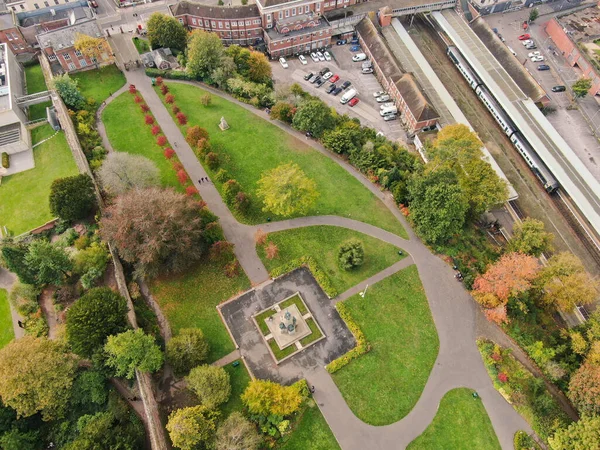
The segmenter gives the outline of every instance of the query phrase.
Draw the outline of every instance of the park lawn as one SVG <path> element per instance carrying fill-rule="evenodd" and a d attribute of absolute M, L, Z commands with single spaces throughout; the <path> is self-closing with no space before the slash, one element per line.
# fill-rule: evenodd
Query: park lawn
<path fill-rule="evenodd" d="M 150 46 L 148 41 L 144 39 L 137 37 L 133 37 L 132 40 L 139 54 L 143 54 L 149 52 L 150 50 Z"/>
<path fill-rule="evenodd" d="M 107 105 L 102 114 L 102 120 L 105 126 L 106 132 L 112 146 L 115 150 L 143 156 L 154 162 L 160 170 L 161 178 L 161 184 L 165 187 L 173 187 L 183 193 L 183 188 L 177 178 L 176 173 L 171 164 L 179 159 L 175 155 L 169 160 L 165 158 L 162 148 L 156 144 L 156 137 L 151 134 L 151 126 L 145 124 L 144 119 L 145 115 L 134 100 L 134 96 L 128 92 L 124 92 Z"/>
<path fill-rule="evenodd" d="M 446 448 L 456 450 L 469 450 L 473 449 L 484 450 L 499 450 L 501 447 L 481 399 L 474 399 L 472 395 L 473 391 L 466 388 L 458 388 L 447 392 L 442 399 L 435 418 L 422 435 L 409 444 L 407 450 L 434 450 Z"/>
<path fill-rule="evenodd" d="M 44 224 L 53 218 L 49 208 L 48 198 L 50 193 L 50 186 L 55 179 L 71 176 L 78 174 L 78 170 L 63 132 L 60 132 L 49 140 L 38 146 L 33 150 L 35 163 L 35 168 L 2 178 L 2 183 L 0 187 L 0 226 L 6 226 L 11 233 L 18 235 Z M 37 143 L 54 134 L 53 129 L 47 124 L 31 129 L 32 144 Z"/>
<path fill-rule="evenodd" d="M 176 276 L 160 277 L 150 282 L 150 289 L 154 298 L 158 302 L 172 329 L 173 335 L 177 335 L 181 328 L 201 328 L 210 346 L 208 362 L 211 363 L 232 352 L 235 348 L 226 328 L 215 306 L 240 292 L 247 290 L 251 285 L 243 270 L 237 277 L 231 278 L 226 277 L 221 266 L 207 259 L 182 274 Z"/>
<path fill-rule="evenodd" d="M 30 94 L 46 91 L 47 88 L 40 64 L 25 67 L 25 72 L 27 87 L 27 93 Z M 41 119 L 46 117 L 46 107 L 52 106 L 52 101 L 46 101 L 39 104 L 29 106 L 29 120 L 34 120 Z"/>
<path fill-rule="evenodd" d="M 69 76 L 78 82 L 78 86 L 85 98 L 93 98 L 96 104 L 97 109 L 100 104 L 117 91 L 125 84 L 126 80 L 124 74 L 113 64 L 96 69 L 72 74 Z"/>
<path fill-rule="evenodd" d="M 316 323 L 312 318 L 307 318 L 306 322 L 309 327 L 312 333 L 303 338 L 300 341 L 303 347 L 305 347 L 316 340 L 322 337 L 322 334 L 319 329 Z"/>
<path fill-rule="evenodd" d="M 424 388 L 438 353 L 439 343 L 435 327 L 425 294 L 418 275 L 417 268 L 413 265 L 369 287 L 364 299 L 357 294 L 344 302 L 351 316 L 364 333 L 372 348 L 370 352 L 360 357 L 333 374 L 333 378 L 349 406 L 358 418 L 372 425 L 384 425 L 394 423 L 407 415 L 417 402 Z"/>
<path fill-rule="evenodd" d="M 213 149 L 220 157 L 222 168 L 241 184 L 242 190 L 251 196 L 253 202 L 249 212 L 242 217 L 237 214 L 239 220 L 255 224 L 265 222 L 269 216 L 276 220 L 281 218 L 262 211 L 260 202 L 256 195 L 257 183 L 263 172 L 289 162 L 297 163 L 310 179 L 315 180 L 320 197 L 306 215 L 337 215 L 369 223 L 407 238 L 407 234 L 401 224 L 379 199 L 344 169 L 326 156 L 321 154 L 293 136 L 238 105 L 212 94 L 212 104 L 207 107 L 201 104 L 200 99 L 207 92 L 195 86 L 178 83 L 168 83 L 170 91 L 175 97 L 176 103 L 188 117 L 188 126 L 199 125 L 208 131 Z M 225 133 L 218 128 L 221 117 L 225 118 L 230 127 Z M 222 190 L 222 184 L 214 180 L 218 189 Z M 187 126 L 181 126 L 184 136 Z M 157 87 L 158 96 L 164 99 Z"/>
<path fill-rule="evenodd" d="M 279 361 L 296 352 L 297 350 L 296 346 L 293 344 L 281 350 L 273 337 L 272 339 L 268 340 L 268 344 L 276 359 Z"/>
<path fill-rule="evenodd" d="M 12 318 L 8 298 L 7 291 L 3 289 L 0 289 L 0 349 L 9 343 L 14 337 L 14 331 L 12 322 Z"/>
<path fill-rule="evenodd" d="M 257 251 L 267 269 L 271 271 L 283 265 L 292 260 L 305 256 L 313 257 L 321 270 L 325 271 L 337 292 L 341 293 L 397 262 L 406 255 L 398 255 L 398 248 L 373 237 L 349 229 L 331 226 L 311 226 L 268 234 L 267 242 L 273 242 L 277 245 L 279 252 L 277 258 L 269 259 L 265 256 L 264 247 L 258 246 Z M 340 268 L 337 262 L 337 254 L 339 246 L 348 239 L 357 239 L 363 242 L 365 254 L 363 265 L 353 270 L 347 271 Z"/>
<path fill-rule="evenodd" d="M 224 370 L 230 375 L 231 391 L 230 399 L 220 407 L 222 414 L 221 418 L 226 419 L 233 411 L 242 411 L 243 405 L 241 398 L 240 398 L 250 381 L 250 377 L 245 365 L 241 360 L 237 360 L 239 364 L 236 368 L 231 364 L 224 366 Z"/>
<path fill-rule="evenodd" d="M 285 442 L 275 447 L 279 450 L 340 450 L 340 447 L 323 416 L 321 412 L 313 400 L 308 400 L 301 414 L 302 414 L 295 426 L 293 431 Z"/>

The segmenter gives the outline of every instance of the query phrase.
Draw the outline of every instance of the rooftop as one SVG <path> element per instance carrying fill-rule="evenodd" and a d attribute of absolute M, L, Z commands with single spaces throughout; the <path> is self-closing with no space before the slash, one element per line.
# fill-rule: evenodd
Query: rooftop
<path fill-rule="evenodd" d="M 7 44 L 3 43 L 0 46 L 0 111 L 8 110 L 11 106 L 10 103 L 9 73 L 8 69 L 7 50 Z"/>
<path fill-rule="evenodd" d="M 600 38 L 600 9 L 597 5 L 592 5 L 588 8 L 584 9 L 572 13 L 557 17 L 557 19 L 561 25 L 565 28 L 567 32 L 575 42 L 583 42 L 592 41 Z"/>
<path fill-rule="evenodd" d="M 43 23 L 51 22 L 59 20 L 70 19 L 70 23 L 73 24 L 77 22 L 92 18 L 92 14 L 89 7 L 78 4 L 69 3 L 64 5 L 58 5 L 54 8 L 46 8 L 17 14 L 21 27 L 28 27 Z"/>
<path fill-rule="evenodd" d="M 73 46 L 78 33 L 93 37 L 101 37 L 103 36 L 102 32 L 95 19 L 91 19 L 84 22 L 77 23 L 73 25 L 55 30 L 45 32 L 38 35 L 37 38 L 41 48 L 51 47 L 56 50 Z"/>
<path fill-rule="evenodd" d="M 240 19 L 260 16 L 258 7 L 254 4 L 243 6 L 214 6 L 198 3 L 186 1 L 180 1 L 179 3 L 173 4 L 168 6 L 173 16 L 188 15 L 213 19 Z"/>
<path fill-rule="evenodd" d="M 287 37 L 292 37 L 305 34 L 314 33 L 319 31 L 330 27 L 328 21 L 316 19 L 319 20 L 319 24 L 313 27 L 308 27 L 298 30 L 293 30 L 286 33 L 282 33 L 278 32 L 275 28 L 267 29 L 265 30 L 271 40 L 278 40 Z"/>
<path fill-rule="evenodd" d="M 15 26 L 12 14 L 10 12 L 8 13 L 4 13 L 0 12 L 0 30 L 4 30 Z"/>

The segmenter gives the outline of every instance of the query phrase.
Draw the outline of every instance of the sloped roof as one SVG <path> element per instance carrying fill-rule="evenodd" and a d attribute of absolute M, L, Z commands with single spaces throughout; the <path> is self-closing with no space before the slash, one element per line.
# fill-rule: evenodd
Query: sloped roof
<path fill-rule="evenodd" d="M 181 1 L 177 3 L 169 6 L 169 8 L 173 16 L 189 15 L 206 18 L 215 19 L 242 19 L 260 16 L 258 8 L 255 4 L 243 6 L 214 6 L 198 3 L 186 1 Z"/>
<path fill-rule="evenodd" d="M 418 123 L 439 118 L 439 114 L 437 112 L 431 105 L 424 93 L 422 93 L 415 79 L 410 73 L 406 73 L 395 82 L 397 88 Z"/>
<path fill-rule="evenodd" d="M 102 32 L 95 19 L 93 19 L 79 23 L 66 27 L 55 30 L 45 32 L 38 35 L 37 38 L 41 48 L 51 47 L 56 50 L 73 46 L 78 33 L 97 38 L 103 36 Z"/>

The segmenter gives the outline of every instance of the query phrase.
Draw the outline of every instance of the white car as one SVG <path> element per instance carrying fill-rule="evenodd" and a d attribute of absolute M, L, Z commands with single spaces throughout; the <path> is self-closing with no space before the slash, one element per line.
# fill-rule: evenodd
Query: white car
<path fill-rule="evenodd" d="M 326 73 L 321 77 L 325 80 L 327 80 L 333 76 L 333 73 L 329 71 L 329 72 Z"/>
<path fill-rule="evenodd" d="M 325 61 L 325 59 L 324 55 L 320 52 L 318 51 L 316 54 L 319 60 L 321 61 Z"/>
<path fill-rule="evenodd" d="M 367 55 L 364 53 L 357 53 L 359 54 L 356 54 L 352 57 L 352 61 L 355 62 L 363 61 L 367 59 Z"/>
<path fill-rule="evenodd" d="M 301 63 L 301 64 L 305 65 L 307 64 L 307 60 L 306 59 L 303 55 L 299 55 L 298 58 Z"/>
<path fill-rule="evenodd" d="M 279 62 L 285 70 L 286 69 L 289 67 L 286 60 L 284 59 L 286 58 L 281 57 L 280 59 L 279 57 Z"/>
<path fill-rule="evenodd" d="M 331 56 L 329 52 L 325 51 L 323 54 L 325 58 L 326 61 L 331 61 Z"/>
<path fill-rule="evenodd" d="M 316 53 L 312 52 L 310 54 L 311 59 L 315 62 L 319 62 L 319 59 Z"/>
<path fill-rule="evenodd" d="M 393 107 L 396 105 L 392 102 L 388 102 L 383 104 L 380 106 L 381 111 L 382 110 L 386 108 Z"/>
<path fill-rule="evenodd" d="M 544 61 L 544 57 L 542 56 L 535 56 L 531 58 L 531 61 L 534 62 L 539 62 Z"/>
<path fill-rule="evenodd" d="M 387 102 L 390 100 L 390 96 L 386 94 L 381 96 L 380 96 L 376 98 L 376 100 L 378 103 L 382 103 Z"/>
<path fill-rule="evenodd" d="M 530 52 L 528 55 L 529 58 L 532 58 L 537 56 L 541 56 L 541 53 L 538 51 L 533 51 L 535 52 Z"/>
<path fill-rule="evenodd" d="M 530 39 L 522 41 L 523 46 L 526 46 L 534 43 L 533 40 Z"/>
<path fill-rule="evenodd" d="M 385 94 L 385 92 L 383 91 L 376 91 L 378 92 L 374 92 L 373 95 L 374 98 L 379 97 Z"/>

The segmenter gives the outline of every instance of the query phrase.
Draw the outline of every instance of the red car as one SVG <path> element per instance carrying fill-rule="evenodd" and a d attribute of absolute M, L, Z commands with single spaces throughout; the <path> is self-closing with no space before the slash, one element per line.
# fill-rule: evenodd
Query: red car
<path fill-rule="evenodd" d="M 352 98 L 348 103 L 348 104 L 351 108 L 352 107 L 356 105 L 359 101 L 360 100 L 356 97 Z"/>
<path fill-rule="evenodd" d="M 334 83 L 338 81 L 340 77 L 336 74 L 337 75 L 334 75 L 328 80 L 332 83 Z"/>
<path fill-rule="evenodd" d="M 527 40 L 531 38 L 530 34 L 523 34 L 518 37 L 519 40 Z"/>

